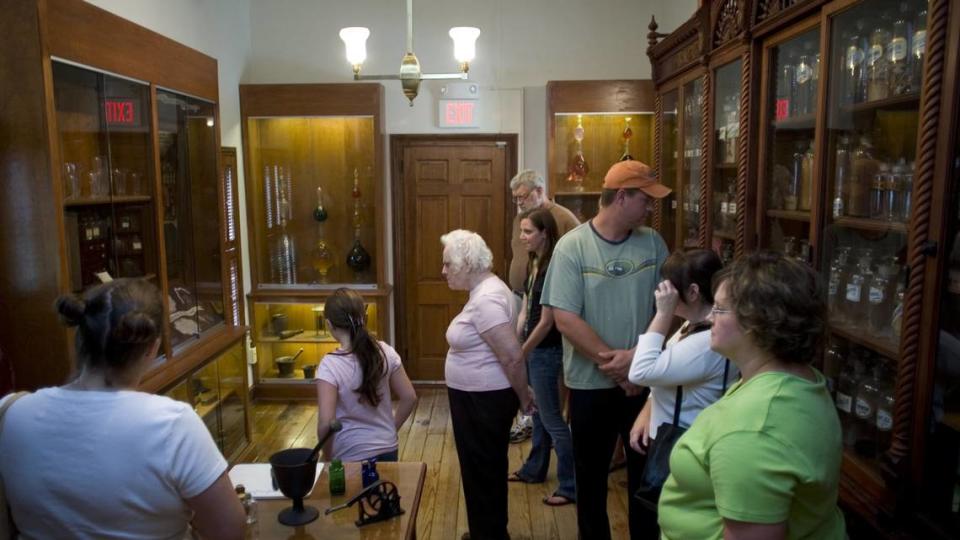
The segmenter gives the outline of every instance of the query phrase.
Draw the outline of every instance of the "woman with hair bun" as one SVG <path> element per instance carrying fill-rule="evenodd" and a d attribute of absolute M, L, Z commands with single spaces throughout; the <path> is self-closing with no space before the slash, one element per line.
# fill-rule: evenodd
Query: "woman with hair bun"
<path fill-rule="evenodd" d="M 225 539 L 244 538 L 244 511 L 226 474 L 227 464 L 201 419 L 189 405 L 166 397 L 139 392 L 136 387 L 157 356 L 163 319 L 159 290 L 144 280 L 120 279 L 90 289 L 80 296 L 70 294 L 59 297 L 55 306 L 66 326 L 76 327 L 76 352 L 80 376 L 60 387 L 43 388 L 18 400 L 6 411 L 0 443 L 0 472 L 13 519 L 21 538 L 57 538 L 66 535 L 78 538 L 185 538 L 190 525 L 204 538 Z"/>
<path fill-rule="evenodd" d="M 329 431 L 331 422 L 336 418 L 343 428 L 327 443 L 324 454 L 330 458 L 345 461 L 359 461 L 375 458 L 379 461 L 398 461 L 398 430 L 410 415 L 418 398 L 396 351 L 386 343 L 377 340 L 368 332 L 365 305 L 361 296 L 353 290 L 341 287 L 326 300 L 324 310 L 327 327 L 341 347 L 324 357 L 317 372 L 318 408 L 318 438 L 323 439 Z M 397 398 L 396 410 L 393 409 L 392 398 Z"/>

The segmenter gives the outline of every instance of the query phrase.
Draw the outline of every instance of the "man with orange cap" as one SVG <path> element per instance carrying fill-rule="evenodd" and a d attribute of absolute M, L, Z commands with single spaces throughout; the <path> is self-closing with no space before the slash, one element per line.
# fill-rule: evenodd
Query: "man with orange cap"
<path fill-rule="evenodd" d="M 645 331 L 654 313 L 654 291 L 660 279 L 660 269 L 669 252 L 659 233 L 644 225 L 653 200 L 666 197 L 672 191 L 660 183 L 647 165 L 638 161 L 621 161 L 612 166 L 604 178 L 598 215 L 564 235 L 556 245 L 542 293 L 542 304 L 553 308 L 556 324 L 564 338 L 564 381 L 570 389 L 569 406 L 575 465 L 577 514 L 580 537 L 594 539 L 612 538 L 606 509 L 608 468 L 618 435 L 629 441 L 629 431 L 646 398 L 647 389 L 632 385 L 626 380 L 632 356 L 626 351 L 632 347 L 637 336 Z M 656 530 L 656 515 L 643 511 L 632 495 L 637 489 L 644 462 L 644 457 L 627 447 L 629 517 L 631 538 L 647 538 Z M 600 356 L 611 351 L 619 354 Z"/>

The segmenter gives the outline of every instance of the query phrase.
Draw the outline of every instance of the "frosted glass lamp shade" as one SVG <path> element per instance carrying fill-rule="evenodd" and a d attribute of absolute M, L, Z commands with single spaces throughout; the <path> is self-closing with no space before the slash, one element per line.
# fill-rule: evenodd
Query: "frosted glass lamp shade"
<path fill-rule="evenodd" d="M 473 27 L 454 27 L 450 29 L 449 34 L 454 42 L 454 55 L 457 61 L 461 63 L 469 63 L 474 59 L 476 51 L 475 44 L 477 39 L 480 34 L 480 29 Z"/>
<path fill-rule="evenodd" d="M 348 27 L 340 30 L 339 35 L 345 45 L 347 58 L 351 65 L 356 66 L 362 65 L 366 58 L 366 50 L 365 43 L 370 34 L 369 29 L 364 27 Z"/>

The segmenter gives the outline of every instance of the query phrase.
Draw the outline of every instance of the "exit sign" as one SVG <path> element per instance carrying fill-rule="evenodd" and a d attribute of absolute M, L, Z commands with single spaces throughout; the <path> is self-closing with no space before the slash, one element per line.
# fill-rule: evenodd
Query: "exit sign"
<path fill-rule="evenodd" d="M 104 109 L 104 115 L 107 125 L 113 127 L 138 127 L 141 125 L 140 118 L 140 104 L 138 99 L 128 98 L 106 98 L 103 103 Z"/>
<path fill-rule="evenodd" d="M 479 127 L 478 121 L 477 110 L 478 100 L 442 99 L 439 102 L 439 126 L 446 128 L 474 128 Z"/>

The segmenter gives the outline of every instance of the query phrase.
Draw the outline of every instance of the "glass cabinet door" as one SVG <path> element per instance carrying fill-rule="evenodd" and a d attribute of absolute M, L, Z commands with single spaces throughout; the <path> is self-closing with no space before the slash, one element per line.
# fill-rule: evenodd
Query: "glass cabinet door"
<path fill-rule="evenodd" d="M 156 280 L 157 254 L 152 183 L 149 85 L 104 74 L 85 68 L 54 62 L 53 67 L 55 101 L 60 142 L 65 226 L 71 289 L 78 291 L 112 277 L 146 277 Z"/>
<path fill-rule="evenodd" d="M 169 289 L 171 344 L 174 348 L 187 344 L 224 321 L 223 289 L 221 268 L 219 175 L 217 165 L 219 149 L 216 141 L 215 104 L 164 90 L 157 90 L 159 144 L 163 214 L 163 225 Z"/>
<path fill-rule="evenodd" d="M 906 271 L 905 262 L 918 125 L 919 89 L 913 77 L 910 47 L 915 16 L 922 11 L 921 2 L 865 1 L 837 14 L 831 20 L 829 81 L 825 138 L 823 224 L 820 266 L 827 287 L 831 339 L 825 367 L 836 381 L 836 402 L 844 428 L 844 442 L 852 456 L 869 463 L 889 447 L 892 424 L 894 374 L 898 355 Z"/>
<path fill-rule="evenodd" d="M 766 143 L 762 207 L 761 244 L 764 248 L 773 249 L 810 263 L 810 224 L 813 201 L 815 109 L 819 83 L 819 64 L 821 57 L 819 50 L 820 30 L 815 28 L 769 49 L 769 83 L 766 107 Z"/>
<path fill-rule="evenodd" d="M 699 77 L 683 86 L 683 157 L 680 189 L 682 200 L 681 223 L 683 228 L 679 231 L 684 249 L 699 247 L 700 213 L 700 180 L 702 151 L 701 147 L 702 137 L 701 126 L 703 110 L 703 81 Z"/>
<path fill-rule="evenodd" d="M 661 201 L 661 225 L 660 232 L 666 244 L 671 250 L 676 247 L 677 191 L 677 176 L 679 168 L 680 135 L 678 110 L 679 102 L 679 90 L 673 90 L 662 95 L 661 102 L 661 154 L 660 158 L 661 168 L 659 175 L 662 183 L 673 190 L 671 194 Z"/>
<path fill-rule="evenodd" d="M 714 150 L 712 158 L 712 247 L 726 264 L 734 258 L 737 217 L 737 157 L 739 149 L 739 142 L 741 61 L 737 60 L 717 69 L 714 74 L 715 90 L 713 105 L 713 146 Z"/>
<path fill-rule="evenodd" d="M 376 252 L 378 217 L 375 185 L 377 181 L 374 116 L 356 116 L 352 117 L 249 117 L 246 124 L 249 149 L 248 161 L 254 195 L 250 205 L 254 218 L 253 233 L 258 251 L 252 254 L 253 263 L 257 266 L 261 287 L 296 287 L 343 283 L 375 285 L 382 256 Z"/>

